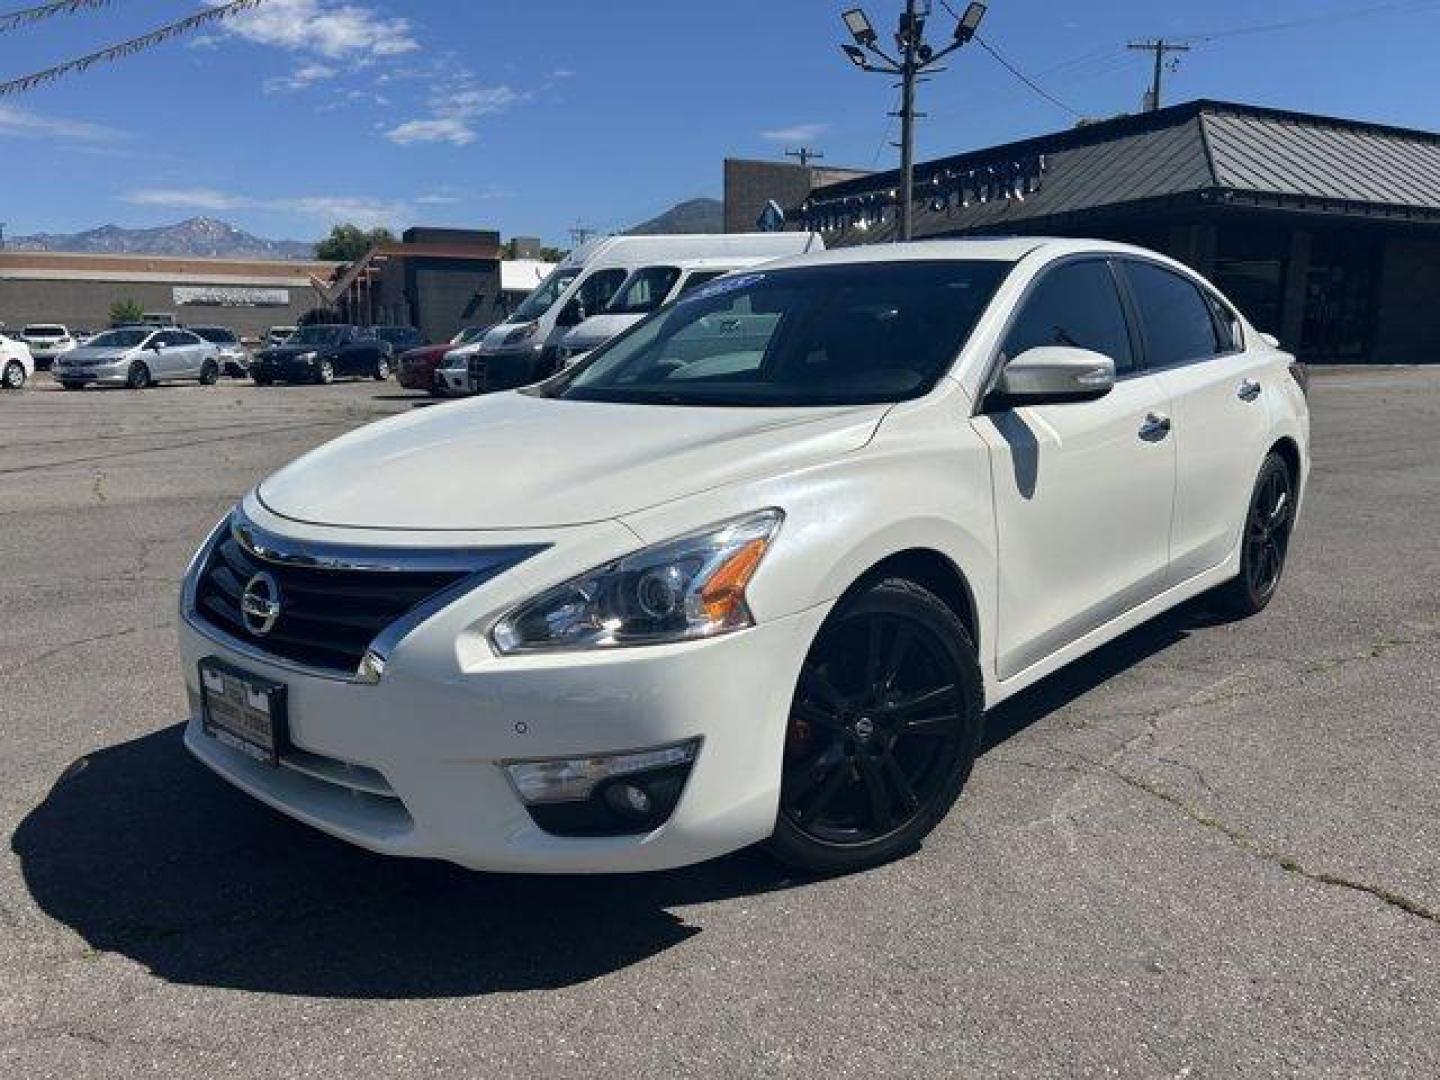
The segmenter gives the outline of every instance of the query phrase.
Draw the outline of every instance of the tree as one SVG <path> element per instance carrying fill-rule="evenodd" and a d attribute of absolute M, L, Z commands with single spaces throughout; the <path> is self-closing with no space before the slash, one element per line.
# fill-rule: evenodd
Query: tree
<path fill-rule="evenodd" d="M 109 307 L 109 319 L 113 325 L 133 324 L 141 322 L 144 316 L 144 310 L 141 304 L 132 298 L 127 297 L 116 301 Z"/>
<path fill-rule="evenodd" d="M 395 238 L 386 227 L 377 227 L 367 231 L 351 223 L 335 225 L 327 237 L 315 245 L 315 257 L 320 260 L 350 263 L 362 257 L 376 244 L 393 242 Z"/>

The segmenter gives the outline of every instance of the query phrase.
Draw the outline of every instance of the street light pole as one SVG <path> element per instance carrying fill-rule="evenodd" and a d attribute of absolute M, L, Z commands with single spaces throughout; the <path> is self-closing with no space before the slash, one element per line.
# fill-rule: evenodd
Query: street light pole
<path fill-rule="evenodd" d="M 986 3 L 972 2 L 960 17 L 951 44 L 937 53 L 924 39 L 924 28 L 929 9 L 927 2 L 921 10 L 920 0 L 906 0 L 905 11 L 901 18 L 896 40 L 899 47 L 899 59 L 892 58 L 877 46 L 878 37 L 864 10 L 856 8 L 844 12 L 842 17 L 856 44 L 841 46 L 847 57 L 863 71 L 900 77 L 901 90 L 901 172 L 899 222 L 899 239 L 905 242 L 913 238 L 914 137 L 916 87 L 921 75 L 935 69 L 939 61 L 972 40 L 987 9 Z"/>

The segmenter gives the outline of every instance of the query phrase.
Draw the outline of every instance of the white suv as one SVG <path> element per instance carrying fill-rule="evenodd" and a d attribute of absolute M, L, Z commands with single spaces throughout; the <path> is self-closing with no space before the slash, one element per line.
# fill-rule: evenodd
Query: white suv
<path fill-rule="evenodd" d="M 10 338 L 0 331 L 0 388 L 16 390 L 23 388 L 26 382 L 34 374 L 34 362 L 28 346 L 24 342 Z"/>
<path fill-rule="evenodd" d="M 48 368 L 58 356 L 77 347 L 78 341 L 65 326 L 57 324 L 32 324 L 26 326 L 21 333 L 21 338 L 28 346 L 36 366 L 42 369 Z"/>
<path fill-rule="evenodd" d="M 1012 238 L 864 248 L 789 259 L 701 288 L 540 386 L 386 420 L 341 438 L 260 483 L 202 545 L 184 581 L 180 651 L 192 709 L 185 744 L 217 773 L 277 809 L 369 849 L 505 871 L 632 871 L 681 866 L 764 840 L 777 856 L 815 871 L 860 868 L 910 850 L 945 816 L 964 784 L 980 743 L 983 710 L 1172 606 L 1204 592 L 1241 615 L 1262 610 L 1277 588 L 1309 468 L 1309 413 L 1293 362 L 1202 279 L 1175 262 L 1131 246 Z"/>

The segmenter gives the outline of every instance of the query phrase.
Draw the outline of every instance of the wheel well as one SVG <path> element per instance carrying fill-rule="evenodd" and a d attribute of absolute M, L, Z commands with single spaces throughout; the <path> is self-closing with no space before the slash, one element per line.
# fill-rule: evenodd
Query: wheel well
<path fill-rule="evenodd" d="M 1271 447 L 1270 451 L 1282 457 L 1290 471 L 1297 490 L 1301 479 L 1301 463 L 1299 450 L 1297 444 L 1288 436 L 1279 440 Z"/>
<path fill-rule="evenodd" d="M 932 549 L 916 548 L 897 553 L 886 558 L 862 575 L 848 591 L 852 592 L 878 579 L 896 577 L 908 580 L 932 593 L 948 606 L 965 627 L 977 649 L 980 644 L 980 631 L 973 595 L 965 576 L 948 557 Z"/>

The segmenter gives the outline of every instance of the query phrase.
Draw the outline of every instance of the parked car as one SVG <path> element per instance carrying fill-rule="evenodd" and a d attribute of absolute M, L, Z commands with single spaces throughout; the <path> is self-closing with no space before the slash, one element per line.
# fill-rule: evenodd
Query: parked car
<path fill-rule="evenodd" d="M 37 369 L 44 370 L 50 368 L 56 357 L 76 347 L 77 343 L 74 337 L 65 326 L 58 324 L 30 324 L 22 330 L 20 338 L 28 346 Z"/>
<path fill-rule="evenodd" d="M 275 382 L 304 382 L 329 383 L 339 376 L 367 376 L 379 380 L 388 379 L 391 369 L 390 346 L 381 340 L 368 328 L 342 324 L 317 324 L 300 327 L 283 345 L 268 348 L 257 354 L 250 367 L 250 375 L 257 384 L 266 385 Z"/>
<path fill-rule="evenodd" d="M 17 390 L 22 388 L 35 371 L 35 364 L 29 348 L 25 342 L 0 333 L 0 388 Z"/>
<path fill-rule="evenodd" d="M 139 326 L 115 329 L 98 334 L 86 344 L 58 356 L 51 373 L 64 389 L 78 389 L 88 384 L 121 385 L 134 389 L 141 389 L 166 381 L 195 379 L 204 385 L 212 385 L 218 380 L 221 370 L 219 351 L 215 346 L 187 330 Z"/>
<path fill-rule="evenodd" d="M 1276 593 L 1309 471 L 1309 411 L 1291 360 L 1203 279 L 1179 263 L 1133 246 L 1014 237 L 859 248 L 790 259 L 704 287 L 540 386 L 383 421 L 339 438 L 260 483 L 202 545 L 184 580 L 180 650 L 192 710 L 184 742 L 201 761 L 251 795 L 318 828 L 373 850 L 509 871 L 584 872 L 649 870 L 691 863 L 763 840 L 778 857 L 814 872 L 863 868 L 912 850 L 951 809 L 981 745 L 983 711 L 1166 609 L 1203 593 L 1236 616 L 1259 613 Z"/>
<path fill-rule="evenodd" d="M 262 341 L 262 346 L 267 348 L 284 344 L 292 336 L 296 333 L 298 326 L 273 326 L 268 329 Z"/>
<path fill-rule="evenodd" d="M 398 383 L 404 388 L 438 393 L 435 372 L 448 352 L 455 348 L 473 342 L 485 333 L 484 328 L 465 328 L 458 332 L 448 343 L 441 345 L 427 345 L 405 351 L 398 359 L 396 366 Z"/>
<path fill-rule="evenodd" d="M 372 326 L 375 336 L 390 346 L 392 361 L 408 350 L 424 346 L 429 344 L 416 327 L 393 325 Z"/>
<path fill-rule="evenodd" d="M 233 330 L 219 326 L 194 326 L 189 328 L 193 333 L 217 347 L 219 357 L 223 374 L 234 377 L 242 377 L 249 373 L 250 354 Z"/>
<path fill-rule="evenodd" d="M 635 324 L 667 303 L 697 289 L 722 275 L 762 264 L 767 260 L 763 258 L 733 258 L 673 260 L 669 263 L 646 266 L 633 271 L 601 312 L 591 316 L 562 335 L 557 346 L 557 357 L 562 366 L 572 364 L 594 349 Z"/>
<path fill-rule="evenodd" d="M 590 315 L 599 313 L 611 300 L 633 270 L 679 259 L 724 258 L 774 259 L 824 249 L 819 234 L 788 232 L 744 234 L 603 237 L 586 243 L 572 252 L 506 320 L 488 331 L 474 353 L 479 361 L 471 367 L 482 377 L 468 392 L 508 389 L 531 384 L 560 369 L 559 347 L 561 338 Z"/>

